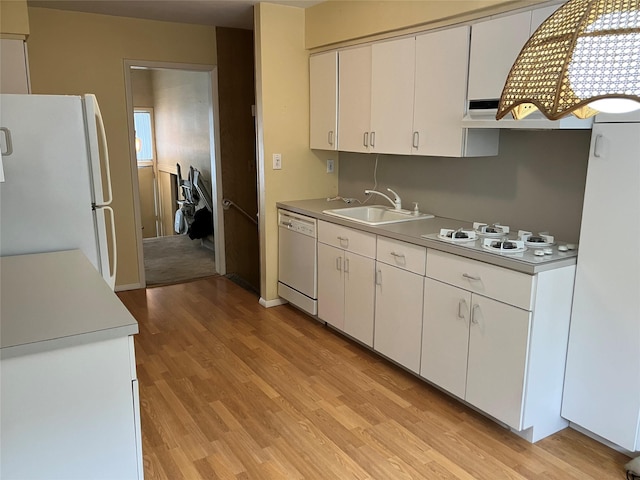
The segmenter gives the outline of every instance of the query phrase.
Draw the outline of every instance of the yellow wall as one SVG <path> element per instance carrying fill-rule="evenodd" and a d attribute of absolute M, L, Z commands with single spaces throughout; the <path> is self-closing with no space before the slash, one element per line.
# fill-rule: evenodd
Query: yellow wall
<path fill-rule="evenodd" d="M 29 57 L 32 91 L 37 94 L 72 94 L 95 93 L 100 104 L 105 123 L 111 162 L 118 251 L 118 263 L 117 286 L 133 286 L 139 283 L 137 249 L 135 236 L 134 210 L 125 91 L 123 59 L 215 65 L 216 60 L 215 29 L 210 27 L 91 14 L 40 8 L 29 8 L 30 35 L 28 39 Z"/>
<path fill-rule="evenodd" d="M 545 0 L 455 0 L 428 1 L 404 0 L 369 1 L 354 0 L 329 0 L 306 9 L 306 47 L 310 49 L 385 33 L 397 30 L 428 25 L 433 27 L 465 20 L 498 12 L 536 4 Z"/>
<path fill-rule="evenodd" d="M 261 259 L 261 294 L 264 301 L 277 298 L 277 248 L 278 234 L 276 201 L 324 197 L 337 194 L 337 173 L 326 174 L 326 158 L 336 158 L 336 153 L 310 151 L 309 146 L 309 83 L 308 52 L 304 47 L 305 11 L 298 8 L 273 4 L 262 3 L 255 7 L 256 71 L 258 124 L 258 133 L 263 139 L 263 149 L 259 149 L 260 239 Z M 282 153 L 282 170 L 272 170 L 272 153 Z"/>
<path fill-rule="evenodd" d="M 29 34 L 29 23 L 27 3 L 26 0 L 0 0 L 0 33 L 4 34 L 13 35 L 24 37 Z"/>

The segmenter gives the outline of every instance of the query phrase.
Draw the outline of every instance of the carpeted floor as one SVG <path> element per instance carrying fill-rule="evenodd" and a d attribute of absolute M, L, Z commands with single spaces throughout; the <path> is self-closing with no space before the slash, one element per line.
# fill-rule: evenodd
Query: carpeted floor
<path fill-rule="evenodd" d="M 200 239 L 192 240 L 186 235 L 174 235 L 162 237 L 143 239 L 143 247 L 146 282 L 147 286 L 153 286 L 177 283 L 208 276 L 215 275 L 214 253 L 213 249 L 202 246 Z"/>

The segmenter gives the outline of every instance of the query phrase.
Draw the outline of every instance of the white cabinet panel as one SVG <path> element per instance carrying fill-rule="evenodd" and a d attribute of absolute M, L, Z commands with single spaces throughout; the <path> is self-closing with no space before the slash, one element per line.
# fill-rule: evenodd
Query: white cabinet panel
<path fill-rule="evenodd" d="M 522 430 L 525 376 L 527 365 L 530 312 L 515 308 L 475 294 L 472 299 L 466 395 L 466 400 L 470 403 L 517 430 Z"/>
<path fill-rule="evenodd" d="M 0 422 L 2 437 L 2 461 L 0 468 L 0 478 L 40 479 L 47 480 L 54 478 L 75 479 L 143 479 L 137 455 L 140 451 L 139 423 L 134 413 L 136 409 L 130 358 L 132 353 L 128 336 L 90 343 L 9 358 L 3 358 L 0 364 L 2 380 Z"/>
<path fill-rule="evenodd" d="M 318 243 L 318 317 L 333 326 L 341 330 L 344 328 L 344 287 L 343 266 L 344 262 L 343 251 L 337 248 L 320 243 Z"/>
<path fill-rule="evenodd" d="M 426 251 L 424 247 L 397 240 L 378 236 L 377 241 L 377 250 L 376 257 L 378 261 L 406 270 L 410 271 L 419 275 L 424 275 L 425 271 Z"/>
<path fill-rule="evenodd" d="M 610 248 L 603 252 L 603 245 L 610 245 L 610 232 L 623 231 L 626 237 L 636 239 L 640 237 L 640 165 L 638 154 L 640 150 L 640 123 L 622 124 L 594 124 L 588 166 L 572 312 L 562 413 L 565 418 L 630 451 L 640 450 L 638 427 L 640 423 L 640 304 L 638 297 L 640 290 L 640 250 L 636 248 Z"/>
<path fill-rule="evenodd" d="M 420 368 L 421 341 L 422 337 L 423 277 L 399 268 L 376 262 L 375 324 L 374 349 L 412 371 L 418 373 Z"/>
<path fill-rule="evenodd" d="M 318 243 L 318 317 L 322 320 L 369 346 L 373 346 L 374 298 L 374 288 L 375 260 L 323 243 Z M 319 222 L 325 224 L 324 232 L 335 229 L 349 231 L 350 229 L 324 222 Z M 373 242 L 375 251 L 375 235 Z"/>
<path fill-rule="evenodd" d="M 460 157 L 463 153 L 465 129 L 460 125 L 466 108 L 467 73 L 469 53 L 469 27 L 464 26 L 421 35 L 416 37 L 416 63 L 415 80 L 414 132 L 412 140 L 412 154 L 425 155 Z"/>
<path fill-rule="evenodd" d="M 471 299 L 471 293 L 431 279 L 426 277 L 424 293 L 424 310 L 421 366 L 420 375 L 430 381 L 462 399 L 465 399 Z"/>
<path fill-rule="evenodd" d="M 344 332 L 371 347 L 373 346 L 374 317 L 374 304 L 375 260 L 373 259 L 346 252 L 345 257 L 344 275 L 345 279 Z"/>
<path fill-rule="evenodd" d="M 371 114 L 371 130 L 369 140 L 371 151 L 380 153 L 411 154 L 411 148 L 414 95 L 415 47 L 415 37 L 401 39 L 373 44 L 372 49 Z"/>
<path fill-rule="evenodd" d="M 309 62 L 310 70 L 310 149 L 337 150 L 337 112 L 338 90 L 338 55 L 336 51 L 310 56 Z"/>
<path fill-rule="evenodd" d="M 371 46 L 364 46 L 339 52 L 339 93 L 338 116 L 338 146 L 341 151 L 362 152 L 368 152 L 371 111 Z"/>
<path fill-rule="evenodd" d="M 531 15 L 530 11 L 493 19 L 472 25 L 471 48 L 469 68 L 469 77 L 468 100 L 480 100 L 499 99 L 508 74 L 514 62 L 530 35 Z"/>
<path fill-rule="evenodd" d="M 352 252 L 372 258 L 375 258 L 376 248 L 376 235 L 335 224 L 323 221 L 318 221 L 318 241 L 330 245 Z"/>

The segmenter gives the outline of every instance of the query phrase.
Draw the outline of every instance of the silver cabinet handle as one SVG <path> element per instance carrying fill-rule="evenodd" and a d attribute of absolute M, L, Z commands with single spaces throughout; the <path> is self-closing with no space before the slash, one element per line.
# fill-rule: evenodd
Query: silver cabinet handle
<path fill-rule="evenodd" d="M 372 131 L 370 135 L 370 145 L 371 147 L 375 147 L 375 131 Z"/>
<path fill-rule="evenodd" d="M 412 144 L 415 149 L 419 148 L 419 132 L 417 131 L 416 130 L 413 134 L 413 140 Z"/>
<path fill-rule="evenodd" d="M 345 247 L 348 247 L 349 243 L 349 238 L 347 237 L 337 236 L 338 241 L 339 240 L 341 246 L 342 246 L 343 242 Z"/>
<path fill-rule="evenodd" d="M 282 225 L 287 227 L 290 228 L 294 225 L 293 224 L 291 221 L 283 221 Z"/>
<path fill-rule="evenodd" d="M 366 147 L 368 146 L 368 142 L 369 134 L 368 132 L 364 132 L 363 139 L 363 143 L 364 147 Z"/>
<path fill-rule="evenodd" d="M 5 127 L 0 127 L 0 131 L 4 134 L 6 150 L 1 152 L 2 155 L 6 156 L 10 156 L 13 152 L 11 133 L 9 129 Z"/>
<path fill-rule="evenodd" d="M 349 259 L 347 258 L 345 258 L 344 269 L 344 273 L 349 273 Z"/>
<path fill-rule="evenodd" d="M 333 131 L 329 131 L 328 134 L 328 141 L 329 145 L 333 145 L 334 143 L 334 133 Z"/>
<path fill-rule="evenodd" d="M 472 323 L 477 325 L 479 323 L 476 317 L 477 317 L 477 310 L 479 309 L 479 305 L 478 304 L 474 304 L 471 311 L 471 321 Z"/>
<path fill-rule="evenodd" d="M 390 254 L 391 256 L 396 257 L 405 258 L 405 254 L 403 253 L 397 253 L 392 251 Z"/>
<path fill-rule="evenodd" d="M 463 273 L 462 276 L 470 280 L 479 281 L 481 280 L 481 277 L 479 276 L 473 276 L 466 273 Z"/>
<path fill-rule="evenodd" d="M 342 271 L 342 257 L 336 257 L 336 268 L 338 271 Z"/>
<path fill-rule="evenodd" d="M 468 310 L 466 300 L 462 299 L 460 299 L 458 307 L 458 318 L 463 319 L 465 318 L 465 312 Z"/>
<path fill-rule="evenodd" d="M 377 271 L 376 269 L 375 281 L 376 285 L 380 285 L 382 284 L 381 271 L 379 268 Z"/>
<path fill-rule="evenodd" d="M 601 158 L 603 153 L 603 135 L 601 134 L 597 134 L 594 143 L 594 157 L 599 158 Z"/>

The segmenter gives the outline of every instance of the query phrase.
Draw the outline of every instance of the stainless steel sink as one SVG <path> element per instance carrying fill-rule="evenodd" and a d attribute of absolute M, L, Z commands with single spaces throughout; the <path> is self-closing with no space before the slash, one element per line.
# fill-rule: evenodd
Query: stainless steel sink
<path fill-rule="evenodd" d="M 405 210 L 399 211 L 385 206 L 377 205 L 368 206 L 349 207 L 337 209 L 324 210 L 323 213 L 337 217 L 369 225 L 379 225 L 397 223 L 432 218 L 435 216 L 424 212 L 416 215 L 411 211 Z"/>

